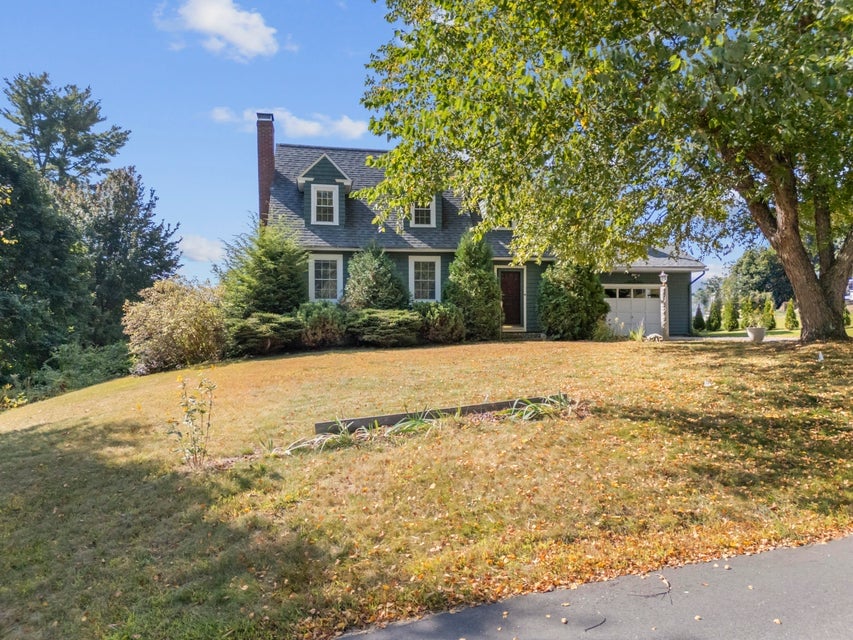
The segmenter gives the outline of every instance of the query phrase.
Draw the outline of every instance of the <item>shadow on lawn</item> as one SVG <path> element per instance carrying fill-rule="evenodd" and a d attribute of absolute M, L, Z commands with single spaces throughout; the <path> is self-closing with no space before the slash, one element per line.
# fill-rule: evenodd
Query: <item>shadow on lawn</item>
<path fill-rule="evenodd" d="M 624 402 L 604 404 L 599 413 L 617 418 L 660 424 L 676 435 L 688 435 L 725 455 L 714 457 L 694 455 L 691 470 L 747 497 L 762 496 L 772 502 L 778 492 L 797 484 L 798 506 L 826 515 L 850 510 L 851 490 L 842 486 L 847 462 L 853 458 L 853 424 L 849 420 L 851 383 L 849 364 L 853 359 L 853 345 L 837 344 L 803 347 L 796 343 L 773 343 L 764 345 L 700 343 L 675 347 L 676 361 L 688 371 L 695 367 L 711 372 L 718 370 L 721 376 L 707 389 L 671 390 L 686 397 L 661 407 L 648 403 Z M 834 478 L 838 480 L 837 486 L 828 486 Z M 726 402 L 714 402 L 714 394 Z M 762 358 L 755 358 L 758 348 Z M 818 361 L 817 352 L 824 354 Z"/>
<path fill-rule="evenodd" d="M 223 516 L 217 508 L 257 480 L 249 473 L 190 474 L 163 467 L 157 460 L 117 459 L 107 448 L 133 448 L 143 425 L 130 421 L 97 427 L 79 422 L 58 427 L 41 425 L 0 435 L 0 540 L 4 541 L 0 564 L 0 636 L 4 638 L 124 638 L 279 637 L 310 609 L 308 581 L 316 582 L 335 559 L 318 533 L 301 524 L 264 522 L 251 514 Z"/>

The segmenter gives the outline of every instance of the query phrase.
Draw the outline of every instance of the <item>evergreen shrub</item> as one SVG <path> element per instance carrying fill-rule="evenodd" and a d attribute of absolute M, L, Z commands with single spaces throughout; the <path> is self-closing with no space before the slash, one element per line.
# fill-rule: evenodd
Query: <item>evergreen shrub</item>
<path fill-rule="evenodd" d="M 692 325 L 694 330 L 699 331 L 704 331 L 706 328 L 706 323 L 702 312 L 701 305 L 697 305 L 696 311 L 694 317 Z"/>
<path fill-rule="evenodd" d="M 712 331 L 719 331 L 722 326 L 722 299 L 718 294 L 714 299 L 710 307 L 709 313 L 706 325 L 707 330 Z"/>
<path fill-rule="evenodd" d="M 605 318 L 610 308 L 604 298 L 604 290 L 597 275 L 590 269 L 565 263 L 552 265 L 543 273 L 539 293 L 539 319 L 545 333 L 550 337 L 558 339 L 577 340 L 592 338 L 600 320 Z"/>
<path fill-rule="evenodd" d="M 429 342 L 442 344 L 457 343 L 463 341 L 465 337 L 464 317 L 460 309 L 455 304 L 444 302 L 436 303 L 415 303 L 414 308 L 421 316 L 423 321 L 422 330 L 422 337 Z"/>
<path fill-rule="evenodd" d="M 418 343 L 423 320 L 421 314 L 412 310 L 398 310 L 364 309 L 351 312 L 348 319 L 348 332 L 358 344 L 383 347 L 411 346 Z"/>
<path fill-rule="evenodd" d="M 776 329 L 777 324 L 776 323 L 775 316 L 774 301 L 772 295 L 767 294 L 764 303 L 762 315 L 762 325 L 769 331 Z"/>
<path fill-rule="evenodd" d="M 295 348 L 300 346 L 302 334 L 305 327 L 301 320 L 291 315 L 268 313 L 255 313 L 244 319 L 236 319 L 229 321 L 228 327 L 231 338 L 231 351 L 236 355 L 260 355 L 271 354 Z"/>
<path fill-rule="evenodd" d="M 454 259 L 449 268 L 449 278 L 444 290 L 444 300 L 458 306 L 463 314 L 466 340 L 491 340 L 499 337 L 503 318 L 501 289 L 494 268 L 492 251 L 482 239 L 477 240 L 470 233 L 466 233 L 461 240 Z"/>
<path fill-rule="evenodd" d="M 301 305 L 296 315 L 297 320 L 302 323 L 303 327 L 301 335 L 301 341 L 304 346 L 311 348 L 329 346 L 340 346 L 346 342 L 347 326 L 347 313 L 338 305 L 330 301 L 307 302 Z"/>
<path fill-rule="evenodd" d="M 799 321 L 796 312 L 793 298 L 786 303 L 785 328 L 790 331 L 795 330 L 799 328 Z"/>
<path fill-rule="evenodd" d="M 732 300 L 727 300 L 722 304 L 721 315 L 721 325 L 723 330 L 728 331 L 736 331 L 739 327 L 739 320 L 738 315 L 739 311 L 737 303 Z"/>
<path fill-rule="evenodd" d="M 409 306 L 409 294 L 391 259 L 380 247 L 370 246 L 354 255 L 348 264 L 348 276 L 342 303 L 349 310 L 368 309 L 403 309 Z"/>

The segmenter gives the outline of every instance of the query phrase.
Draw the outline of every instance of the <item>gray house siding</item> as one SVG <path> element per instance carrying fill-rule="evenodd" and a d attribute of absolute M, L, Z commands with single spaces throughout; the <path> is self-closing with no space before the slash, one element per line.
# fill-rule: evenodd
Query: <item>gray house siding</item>
<path fill-rule="evenodd" d="M 691 297 L 691 273 L 674 273 L 669 276 L 667 285 L 669 290 L 670 335 L 689 335 L 691 328 L 691 315 L 690 311 Z"/>
<path fill-rule="evenodd" d="M 527 280 L 526 284 L 527 302 L 527 332 L 541 332 L 542 328 L 539 319 L 538 299 L 539 297 L 539 287 L 541 280 L 541 275 L 548 265 L 544 264 L 529 263 L 527 266 Z"/>

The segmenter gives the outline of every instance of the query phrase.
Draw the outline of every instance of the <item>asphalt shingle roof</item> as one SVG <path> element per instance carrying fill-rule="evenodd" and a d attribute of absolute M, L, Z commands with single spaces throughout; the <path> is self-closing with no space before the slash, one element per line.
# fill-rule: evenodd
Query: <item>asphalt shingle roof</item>
<path fill-rule="evenodd" d="M 383 233 L 372 221 L 376 214 L 363 200 L 347 197 L 343 225 L 307 225 L 304 213 L 304 198 L 309 197 L 298 190 L 297 180 L 325 154 L 352 182 L 352 191 L 378 184 L 384 177 L 383 172 L 366 165 L 367 157 L 382 154 L 386 151 L 287 144 L 275 144 L 275 173 L 270 196 L 270 219 L 285 224 L 294 230 L 300 243 L 309 251 L 356 250 L 374 243 L 388 251 L 435 252 L 454 252 L 463 233 L 473 225 L 471 213 L 460 213 L 461 199 L 448 192 L 442 193 L 441 220 L 440 228 L 411 228 L 406 222 L 401 230 L 396 230 L 396 221 L 392 216 Z M 702 263 L 688 256 L 676 257 L 668 250 L 651 249 L 647 260 L 635 262 L 628 268 L 641 271 L 662 269 L 700 271 L 706 269 Z M 512 231 L 491 231 L 486 237 L 496 258 L 512 258 L 508 249 Z"/>

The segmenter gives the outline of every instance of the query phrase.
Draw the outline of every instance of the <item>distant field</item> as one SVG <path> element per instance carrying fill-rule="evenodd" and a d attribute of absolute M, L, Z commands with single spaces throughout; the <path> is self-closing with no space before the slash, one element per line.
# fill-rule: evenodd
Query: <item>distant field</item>
<path fill-rule="evenodd" d="M 755 346 L 744 342 L 598 343 L 513 342 L 401 350 L 348 350 L 230 363 L 210 369 L 122 379 L 0 414 L 0 638 L 146 638 L 331 638 L 341 631 L 501 597 L 731 554 L 834 537 L 853 530 L 853 344 L 808 345 L 780 340 Z M 312 434 L 315 421 L 551 394 L 560 391 L 580 402 L 576 410 L 530 422 L 493 415 L 446 419 L 407 435 L 290 456 L 280 455 L 289 443 Z M 178 377 L 197 381 L 200 373 L 217 383 L 212 421 L 211 466 L 199 473 L 184 466 L 166 429 L 167 420 L 179 417 Z"/>

